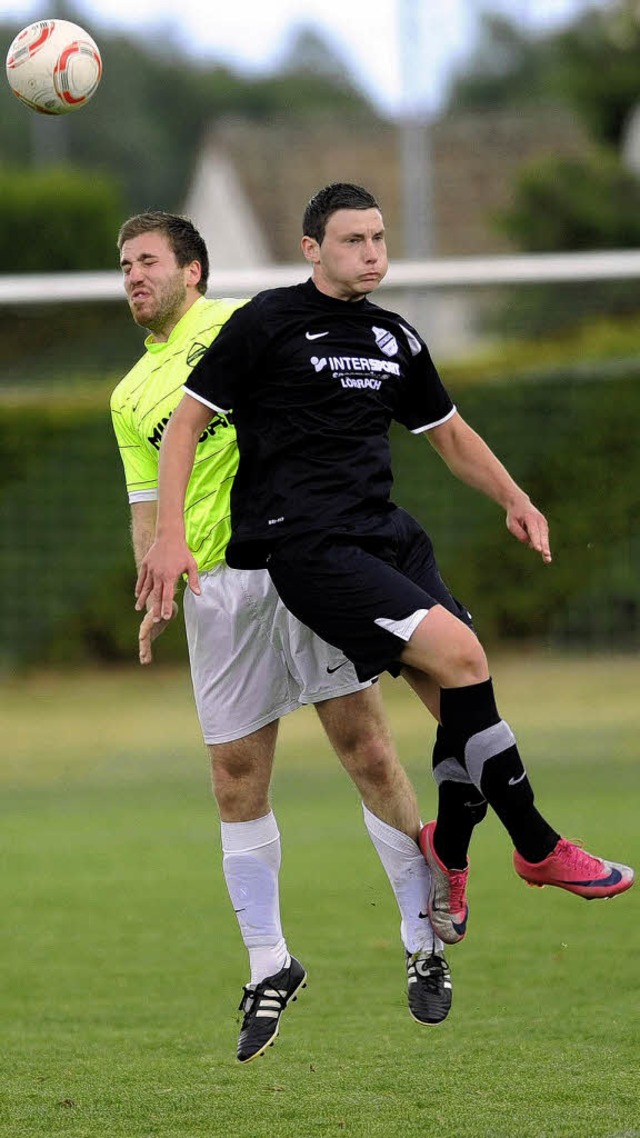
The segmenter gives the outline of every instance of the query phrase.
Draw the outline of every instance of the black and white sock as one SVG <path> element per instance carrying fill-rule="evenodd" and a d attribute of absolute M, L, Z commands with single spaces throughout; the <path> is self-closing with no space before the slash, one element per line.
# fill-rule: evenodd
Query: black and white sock
<path fill-rule="evenodd" d="M 534 794 L 510 727 L 500 716 L 495 703 L 492 681 L 488 679 L 480 683 L 459 688 L 442 688 L 440 709 L 443 731 L 452 740 L 456 754 L 461 757 L 467 774 L 489 803 L 510 835 L 516 849 L 528 861 L 540 861 L 551 852 L 560 838 L 534 806 Z"/>

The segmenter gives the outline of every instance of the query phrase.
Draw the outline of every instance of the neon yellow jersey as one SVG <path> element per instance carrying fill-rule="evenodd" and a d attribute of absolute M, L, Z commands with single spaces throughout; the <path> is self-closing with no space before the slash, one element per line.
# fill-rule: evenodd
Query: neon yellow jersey
<path fill-rule="evenodd" d="M 189 309 L 173 330 L 167 342 L 154 342 L 150 336 L 145 342 L 146 353 L 115 388 L 111 397 L 112 420 L 124 468 L 129 503 L 157 500 L 159 450 L 164 430 L 174 409 L 183 397 L 182 387 L 194 366 L 234 310 L 247 301 L 234 299 L 210 300 L 200 297 Z M 230 489 L 239 462 L 235 431 L 228 417 L 221 414 L 215 414 L 199 439 L 194 466 L 185 500 L 185 521 L 187 542 L 202 572 L 223 561 L 230 534 Z"/>

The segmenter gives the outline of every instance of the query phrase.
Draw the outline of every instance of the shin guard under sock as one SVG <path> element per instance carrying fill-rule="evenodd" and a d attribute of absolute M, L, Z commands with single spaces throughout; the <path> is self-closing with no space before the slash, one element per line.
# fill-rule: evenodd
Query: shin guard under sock
<path fill-rule="evenodd" d="M 534 793 L 523 765 L 511 728 L 500 718 L 495 701 L 491 679 L 461 688 L 441 689 L 441 715 L 443 728 L 455 747 L 471 780 L 488 801 L 509 833 L 517 850 L 529 861 L 541 861 L 555 846 L 559 837 L 534 806 Z"/>
<path fill-rule="evenodd" d="M 449 741 L 443 728 L 439 724 L 433 751 L 433 774 L 438 787 L 438 810 L 433 841 L 436 852 L 446 867 L 453 870 L 463 870 L 467 864 L 467 855 L 473 829 L 486 816 L 488 805 L 484 795 L 473 783 L 464 767 L 455 755 L 455 747 Z"/>

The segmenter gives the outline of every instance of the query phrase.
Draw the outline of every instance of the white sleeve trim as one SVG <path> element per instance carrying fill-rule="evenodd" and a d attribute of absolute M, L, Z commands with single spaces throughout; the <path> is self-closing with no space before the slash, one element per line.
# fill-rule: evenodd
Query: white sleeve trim
<path fill-rule="evenodd" d="M 200 395 L 195 393 L 185 386 L 181 389 L 187 394 L 204 405 L 224 415 L 228 414 L 230 408 L 224 408 L 211 402 Z"/>
<path fill-rule="evenodd" d="M 442 418 L 436 421 L 415 429 L 411 429 L 410 433 L 417 434 L 426 432 L 448 421 L 457 411 L 455 404 L 448 414 Z"/>
<path fill-rule="evenodd" d="M 157 488 L 153 488 L 153 489 L 134 491 L 129 492 L 128 499 L 130 504 L 137 502 L 156 501 L 158 498 L 158 492 Z"/>

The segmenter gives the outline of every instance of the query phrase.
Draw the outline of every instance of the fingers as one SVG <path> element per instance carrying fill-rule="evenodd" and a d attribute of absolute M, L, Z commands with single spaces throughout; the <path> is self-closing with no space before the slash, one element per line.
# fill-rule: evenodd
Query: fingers
<path fill-rule="evenodd" d="M 550 563 L 552 559 L 549 540 L 549 535 L 548 524 L 545 517 L 536 510 L 535 513 L 530 517 L 523 519 L 523 523 L 528 535 L 530 547 L 541 555 L 543 562 Z"/>
<path fill-rule="evenodd" d="M 170 620 L 174 614 L 174 595 L 177 582 L 182 574 L 186 574 L 192 591 L 196 594 L 200 593 L 197 564 L 193 556 L 183 541 L 173 539 L 161 541 L 157 539 L 142 560 L 135 588 L 136 610 L 141 612 L 145 607 L 156 623 Z"/>
<path fill-rule="evenodd" d="M 139 660 L 141 665 L 145 665 L 149 664 L 153 661 L 152 642 L 163 632 L 167 625 L 168 621 L 163 619 L 159 621 L 156 620 L 152 611 L 148 611 L 141 622 L 138 636 L 139 642 Z M 171 616 L 172 620 L 178 613 L 178 604 L 173 600 Z"/>
<path fill-rule="evenodd" d="M 136 611 L 142 611 L 146 608 L 156 622 L 163 620 L 171 620 L 173 613 L 175 588 L 181 571 L 170 568 L 162 568 L 154 569 L 149 554 L 142 562 L 135 588 Z M 197 569 L 193 561 L 194 570 L 197 582 Z"/>
<path fill-rule="evenodd" d="M 549 564 L 552 560 L 550 545 L 548 524 L 546 518 L 538 510 L 534 509 L 520 516 L 508 516 L 507 523 L 510 532 L 520 541 L 539 553 L 544 563 Z"/>
<path fill-rule="evenodd" d="M 151 663 L 153 659 L 151 644 L 154 637 L 152 632 L 159 626 L 155 623 L 152 612 L 147 612 L 142 620 L 139 631 L 139 660 L 141 665 L 146 665 Z"/>
<path fill-rule="evenodd" d="M 140 568 L 136 582 L 134 592 L 136 599 L 135 611 L 141 611 L 145 606 L 151 590 L 152 584 L 145 562 L 143 561 Z"/>
<path fill-rule="evenodd" d="M 192 592 L 196 595 L 200 595 L 200 590 L 198 570 L 197 565 L 193 558 L 187 570 L 188 584 Z"/>

